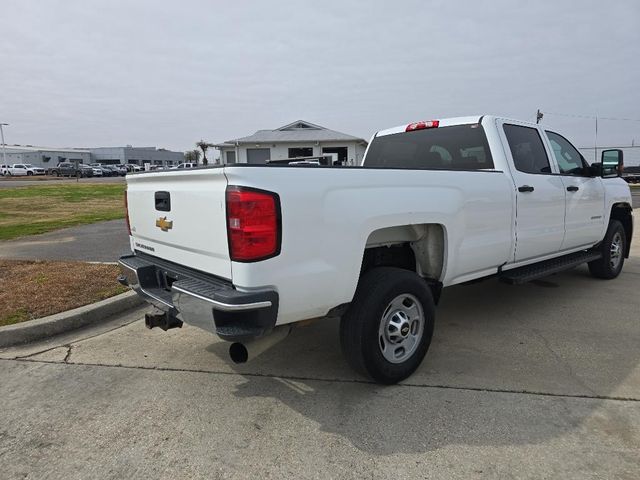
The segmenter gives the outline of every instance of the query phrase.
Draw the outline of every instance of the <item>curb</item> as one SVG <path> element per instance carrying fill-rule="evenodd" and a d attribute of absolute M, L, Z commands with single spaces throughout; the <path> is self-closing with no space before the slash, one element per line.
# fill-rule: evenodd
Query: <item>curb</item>
<path fill-rule="evenodd" d="M 88 305 L 42 318 L 11 325 L 0 327 L 0 348 L 12 346 L 46 338 L 99 322 L 104 319 L 141 305 L 145 302 L 133 291 L 129 291 L 111 298 Z"/>

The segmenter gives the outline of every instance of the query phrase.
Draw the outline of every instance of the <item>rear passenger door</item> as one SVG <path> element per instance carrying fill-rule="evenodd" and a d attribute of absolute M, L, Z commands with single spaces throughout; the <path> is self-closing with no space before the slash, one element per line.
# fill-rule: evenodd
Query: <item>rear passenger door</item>
<path fill-rule="evenodd" d="M 542 138 L 543 132 L 534 126 L 508 121 L 498 121 L 498 129 L 504 145 L 514 183 L 516 198 L 516 236 L 515 261 L 520 262 L 555 253 L 561 250 L 564 235 L 565 207 L 565 188 L 561 178 L 557 173 L 555 164 L 550 161 L 550 153 L 545 146 Z"/>
<path fill-rule="evenodd" d="M 567 249 L 592 245 L 601 239 L 604 229 L 604 188 L 600 177 L 589 177 L 588 172 L 588 166 L 580 153 L 567 139 L 552 131 L 545 131 L 558 168 L 565 190 L 565 235 L 562 248 Z"/>

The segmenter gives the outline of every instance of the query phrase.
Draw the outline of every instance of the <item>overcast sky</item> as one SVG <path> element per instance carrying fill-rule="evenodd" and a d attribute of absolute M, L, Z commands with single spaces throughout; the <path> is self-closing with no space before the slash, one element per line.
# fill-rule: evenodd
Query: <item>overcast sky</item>
<path fill-rule="evenodd" d="M 191 148 L 198 139 L 219 142 L 302 119 L 367 139 L 377 130 L 413 121 L 480 113 L 534 120 L 535 111 L 640 119 L 640 1 L 408 1 L 234 1 L 55 1 L 1 0 L 0 5 L 0 121 L 12 124 L 5 129 L 7 143 L 59 146 L 155 146 L 182 150 Z M 543 122 L 563 131 L 579 146 L 594 145 L 594 120 L 546 114 Z M 640 144 L 640 122 L 599 121 L 599 144 Z"/>

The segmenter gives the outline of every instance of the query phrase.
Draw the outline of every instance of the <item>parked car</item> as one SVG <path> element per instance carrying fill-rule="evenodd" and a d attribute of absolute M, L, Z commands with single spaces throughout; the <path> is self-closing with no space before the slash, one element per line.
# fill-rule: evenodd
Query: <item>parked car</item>
<path fill-rule="evenodd" d="M 181 169 L 196 168 L 198 164 L 194 163 L 181 163 L 176 166 L 173 166 L 169 168 L 172 169 Z"/>
<path fill-rule="evenodd" d="M 6 175 L 8 176 L 9 174 L 9 170 L 8 172 L 9 166 L 10 165 L 3 164 L 1 165 L 0 166 L 0 175 L 4 176 Z"/>
<path fill-rule="evenodd" d="M 36 167 L 30 164 L 15 164 L 8 166 L 2 166 L 3 175 L 18 176 L 24 176 L 43 175 L 46 173 L 44 169 L 40 167 Z"/>
<path fill-rule="evenodd" d="M 89 178 L 94 176 L 94 169 L 90 165 L 80 164 L 78 165 L 81 177 L 84 177 Z"/>
<path fill-rule="evenodd" d="M 48 170 L 48 174 L 54 176 L 69 176 L 67 177 L 76 176 L 79 172 L 79 170 L 74 163 L 66 162 L 60 162 L 57 166 L 53 167 Z"/>
<path fill-rule="evenodd" d="M 127 172 L 137 172 L 143 170 L 139 165 L 131 164 L 124 165 L 126 166 Z"/>
<path fill-rule="evenodd" d="M 26 176 L 28 175 L 27 170 L 23 164 L 12 164 L 7 167 L 6 172 L 5 174 L 9 176 Z"/>
<path fill-rule="evenodd" d="M 111 176 L 121 176 L 120 171 L 118 167 L 114 165 L 103 165 L 103 168 L 109 170 Z"/>
<path fill-rule="evenodd" d="M 46 170 L 44 168 L 40 167 L 33 166 L 32 164 L 23 164 L 23 167 L 27 170 L 27 174 L 28 176 L 35 175 L 44 175 L 46 174 Z M 18 165 L 14 165 L 15 168 Z"/>
<path fill-rule="evenodd" d="M 358 371 L 381 383 L 395 383 L 409 376 L 421 363 L 431 342 L 437 304 L 443 288 L 491 277 L 516 285 L 585 263 L 594 278 L 616 279 L 629 255 L 633 226 L 630 186 L 621 178 L 622 150 L 604 150 L 601 162 L 591 166 L 565 137 L 540 125 L 492 116 L 478 116 L 411 123 L 375 133 L 360 167 L 236 165 L 202 168 L 185 177 L 178 172 L 157 176 L 143 173 L 127 177 L 128 222 L 132 254 L 119 259 L 124 273 L 120 279 L 158 309 L 145 317 L 147 327 L 175 328 L 186 322 L 233 342 L 228 350 L 232 361 L 242 363 L 286 337 L 295 322 L 340 316 L 340 342 L 346 359 Z M 594 284 L 592 295 L 603 294 L 600 284 Z"/>
<path fill-rule="evenodd" d="M 97 163 L 94 163 L 89 165 L 95 168 L 93 169 L 99 169 L 101 172 L 101 176 L 105 177 L 110 176 L 114 176 L 114 172 L 107 166 L 102 164 Z"/>

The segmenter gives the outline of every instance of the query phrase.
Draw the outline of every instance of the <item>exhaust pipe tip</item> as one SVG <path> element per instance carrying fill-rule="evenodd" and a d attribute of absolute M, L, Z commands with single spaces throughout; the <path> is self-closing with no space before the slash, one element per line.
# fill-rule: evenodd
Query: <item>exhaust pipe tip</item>
<path fill-rule="evenodd" d="M 242 364 L 248 361 L 249 354 L 247 348 L 242 343 L 237 342 L 230 344 L 229 351 L 229 355 L 232 361 L 236 364 Z"/>
<path fill-rule="evenodd" d="M 290 324 L 285 326 L 277 327 L 269 334 L 265 336 L 244 341 L 245 342 L 235 342 L 230 345 L 229 350 L 230 359 L 236 364 L 243 364 L 256 357 L 282 340 L 287 337 L 291 330 Z"/>

